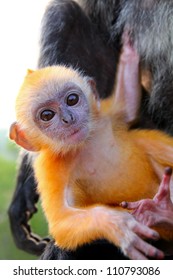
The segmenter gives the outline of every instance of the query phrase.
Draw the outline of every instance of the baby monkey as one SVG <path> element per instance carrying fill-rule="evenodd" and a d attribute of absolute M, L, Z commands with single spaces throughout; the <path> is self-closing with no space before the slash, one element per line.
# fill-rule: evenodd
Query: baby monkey
<path fill-rule="evenodd" d="M 128 209 L 124 209 L 119 205 L 130 208 L 130 204 L 126 206 L 122 201 L 136 201 L 147 198 L 151 199 L 156 195 L 163 171 L 166 166 L 173 167 L 173 139 L 165 134 L 155 130 L 129 130 L 130 125 L 134 122 L 137 117 L 141 92 L 140 86 L 139 57 L 128 41 L 124 40 L 123 50 L 120 59 L 115 92 L 110 99 L 100 102 L 94 81 L 76 70 L 62 66 L 54 66 L 34 71 L 29 70 L 17 98 L 16 105 L 17 122 L 13 123 L 10 130 L 10 138 L 27 150 L 38 153 L 33 164 L 44 211 L 49 224 L 49 230 L 59 247 L 73 250 L 79 246 L 97 239 L 104 238 L 122 249 L 124 254 L 131 259 L 146 259 L 152 257 L 159 259 L 163 258 L 163 253 L 144 240 L 148 239 L 158 239 L 160 235 L 166 239 L 173 239 L 173 231 L 158 229 L 152 229 L 136 220 Z"/>

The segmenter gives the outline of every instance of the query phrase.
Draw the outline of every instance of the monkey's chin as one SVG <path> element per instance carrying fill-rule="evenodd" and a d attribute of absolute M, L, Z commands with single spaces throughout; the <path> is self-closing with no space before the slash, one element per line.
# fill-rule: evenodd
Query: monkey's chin
<path fill-rule="evenodd" d="M 79 129 L 77 129 L 70 134 L 68 136 L 65 140 L 66 144 L 71 145 L 76 145 L 80 144 L 85 141 L 89 133 L 89 129 L 87 127 L 83 127 Z"/>

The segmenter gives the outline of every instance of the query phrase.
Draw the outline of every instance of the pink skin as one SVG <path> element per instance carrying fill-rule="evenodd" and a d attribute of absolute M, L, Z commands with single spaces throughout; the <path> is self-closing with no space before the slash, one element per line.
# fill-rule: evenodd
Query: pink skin
<path fill-rule="evenodd" d="M 141 93 L 139 63 L 139 57 L 136 51 L 132 46 L 128 34 L 128 30 L 125 30 L 123 37 L 123 42 L 122 53 L 120 57 L 120 61 L 119 66 L 117 79 L 116 94 L 115 103 L 124 105 L 119 109 L 123 109 L 126 117 L 126 122 L 130 123 L 134 121 L 138 115 L 138 111 L 140 104 L 141 97 Z M 152 230 L 147 226 L 135 220 L 133 216 L 129 214 L 129 216 L 124 216 L 128 219 L 125 222 L 126 226 L 128 226 L 134 235 L 134 237 L 130 244 L 127 245 L 126 250 L 126 255 L 132 259 L 144 260 L 150 257 L 156 259 L 163 259 L 164 255 L 162 251 L 159 250 L 150 244 L 146 242 L 143 238 L 147 238 L 155 240 L 159 239 L 159 234 L 154 230 L 150 231 Z"/>
<path fill-rule="evenodd" d="M 131 210 L 133 210 L 132 214 L 136 219 L 139 222 L 149 227 L 162 227 L 171 231 L 173 231 L 173 204 L 170 198 L 170 182 L 172 173 L 172 169 L 170 168 L 166 168 L 158 191 L 154 197 L 153 199 L 144 199 L 139 201 L 133 202 L 122 202 L 121 205 L 124 208 Z"/>
<path fill-rule="evenodd" d="M 128 34 L 128 30 L 125 30 L 123 36 L 123 40 L 122 53 L 120 57 L 119 67 L 118 70 L 116 90 L 115 99 L 115 104 L 119 104 L 123 105 L 119 107 L 124 109 L 124 112 L 126 117 L 125 119 L 126 123 L 131 123 L 135 120 L 137 119 L 141 100 L 141 90 L 140 75 L 139 60 L 139 56 L 135 49 L 134 49 L 132 45 Z"/>

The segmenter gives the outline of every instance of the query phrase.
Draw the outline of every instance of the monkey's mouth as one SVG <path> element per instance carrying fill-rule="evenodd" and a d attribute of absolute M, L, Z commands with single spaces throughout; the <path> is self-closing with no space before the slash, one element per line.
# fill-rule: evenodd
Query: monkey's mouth
<path fill-rule="evenodd" d="M 88 134 L 88 128 L 86 127 L 80 127 L 82 128 L 73 129 L 73 131 L 71 131 L 68 135 L 68 137 L 66 137 L 65 142 L 71 144 L 77 144 L 85 140 Z"/>

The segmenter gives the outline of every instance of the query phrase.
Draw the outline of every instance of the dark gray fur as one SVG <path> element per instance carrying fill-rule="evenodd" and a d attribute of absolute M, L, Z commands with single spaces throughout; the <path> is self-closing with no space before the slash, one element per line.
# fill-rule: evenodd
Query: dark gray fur
<path fill-rule="evenodd" d="M 112 34 L 113 38 L 116 39 L 117 33 L 122 33 L 123 28 L 126 26 L 130 31 L 132 40 L 140 55 L 143 66 L 150 70 L 152 75 L 152 90 L 149 102 L 148 111 L 152 119 L 159 128 L 166 130 L 172 134 L 173 134 L 173 64 L 173 0 L 121 0 L 121 11 L 119 17 Z"/>
<path fill-rule="evenodd" d="M 55 0 L 50 3 L 43 18 L 42 25 L 42 29 L 40 43 L 40 56 L 38 66 L 41 67 L 49 66 L 59 64 L 64 64 L 67 66 L 71 66 L 76 69 L 77 68 L 81 70 L 85 74 L 94 78 L 95 79 L 98 91 L 101 97 L 109 96 L 113 88 L 115 74 L 118 61 L 118 52 L 119 44 L 117 41 L 116 46 L 108 42 L 107 35 L 101 35 L 106 33 L 95 25 L 79 6 L 78 4 L 73 1 L 67 0 L 66 1 L 60 0 Z"/>
<path fill-rule="evenodd" d="M 108 35 L 109 38 L 110 36 L 112 27 L 117 20 L 120 10 L 120 4 L 121 0 L 91 0 L 93 1 L 85 0 L 75 0 L 82 8 L 85 11 L 86 15 L 90 18 L 92 22 L 97 25 L 97 27 L 103 32 L 104 30 L 104 37 L 105 35 L 105 31 Z"/>

